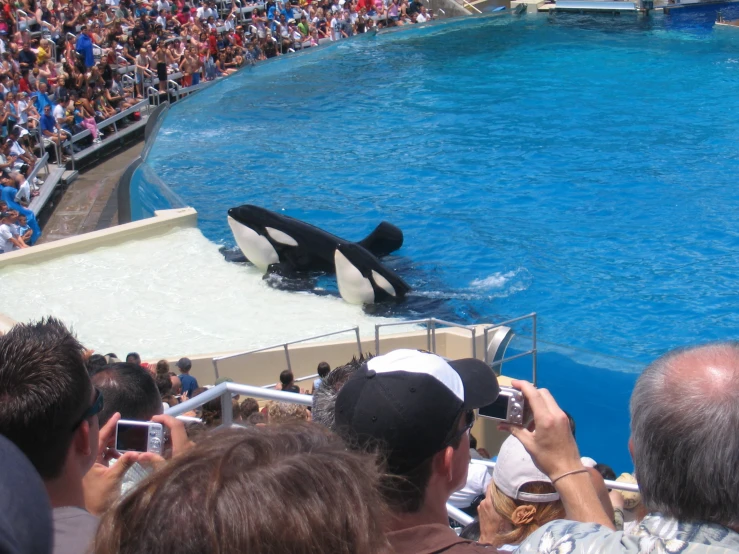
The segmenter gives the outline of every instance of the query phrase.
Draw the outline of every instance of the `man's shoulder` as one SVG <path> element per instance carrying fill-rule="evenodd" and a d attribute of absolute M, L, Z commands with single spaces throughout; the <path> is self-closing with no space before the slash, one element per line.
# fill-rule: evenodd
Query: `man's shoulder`
<path fill-rule="evenodd" d="M 52 510 L 52 514 L 54 530 L 54 554 L 72 554 L 86 551 L 93 539 L 99 523 L 99 519 L 83 509 L 75 507 L 60 507 Z"/>
<path fill-rule="evenodd" d="M 448 553 L 473 554 L 477 553 L 490 554 L 496 552 L 495 548 L 461 538 L 450 528 L 446 525 L 440 524 L 424 524 L 388 533 L 387 537 L 395 554 L 425 554 Z"/>
<path fill-rule="evenodd" d="M 721 526 L 710 524 L 682 523 L 672 519 L 656 514 L 647 516 L 633 532 L 613 531 L 597 524 L 558 520 L 545 525 L 530 536 L 520 546 L 518 552 L 522 554 L 566 553 L 571 554 L 598 552 L 606 553 L 643 554 L 654 552 L 666 552 L 678 554 L 713 554 L 735 552 L 739 551 L 739 534 Z"/>

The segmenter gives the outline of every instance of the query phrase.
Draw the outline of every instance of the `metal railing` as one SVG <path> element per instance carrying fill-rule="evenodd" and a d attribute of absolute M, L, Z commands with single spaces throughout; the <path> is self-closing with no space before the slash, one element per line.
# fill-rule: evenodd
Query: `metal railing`
<path fill-rule="evenodd" d="M 146 91 L 145 98 L 149 99 L 153 98 L 156 106 L 160 106 L 160 91 L 152 86 L 147 86 Z"/>
<path fill-rule="evenodd" d="M 605 484 L 607 488 L 612 489 L 629 492 L 639 492 L 638 485 L 608 480 L 604 480 Z M 497 464 L 494 462 L 489 460 L 473 459 L 471 461 L 472 464 L 483 465 L 490 468 L 494 468 Z"/>
<path fill-rule="evenodd" d="M 496 360 L 490 360 L 487 346 L 485 352 L 484 361 L 489 364 L 495 369 L 496 366 L 501 367 L 504 362 L 508 362 L 528 355 L 532 355 L 532 382 L 536 387 L 537 379 L 537 315 L 535 312 L 515 318 L 484 328 L 483 333 L 485 345 L 489 345 L 488 334 L 493 331 L 505 327 L 510 327 L 511 324 L 530 318 L 532 321 L 532 349 L 509 357 Z"/>
<path fill-rule="evenodd" d="M 221 426 L 226 427 L 233 425 L 233 412 L 232 397 L 233 393 L 261 399 L 272 400 L 308 406 L 312 406 L 312 396 L 303 394 L 278 391 L 266 388 L 232 383 L 222 383 L 189 400 L 165 410 L 166 415 L 177 417 L 196 409 L 210 401 L 220 398 L 221 404 Z M 447 512 L 450 518 L 464 525 L 471 523 L 475 519 L 447 503 Z"/>
<path fill-rule="evenodd" d="M 426 319 L 386 323 L 375 324 L 375 355 L 380 355 L 380 327 L 387 327 L 405 325 L 418 325 L 422 324 L 426 325 L 427 337 L 427 350 L 436 354 L 436 325 L 465 329 L 471 332 L 472 357 L 476 359 L 476 330 L 475 326 L 459 324 L 442 320 L 435 318 L 428 318 Z"/>
<path fill-rule="evenodd" d="M 287 342 L 252 350 L 241 352 L 213 358 L 212 361 L 216 380 L 220 377 L 218 369 L 218 362 L 225 360 L 265 351 L 283 348 L 285 354 L 287 369 L 292 369 L 289 353 L 289 346 L 295 344 L 301 343 L 317 339 L 336 335 L 346 333 L 351 331 L 355 333 L 358 351 L 361 357 L 362 351 L 361 340 L 358 326 L 350 328 Z"/>

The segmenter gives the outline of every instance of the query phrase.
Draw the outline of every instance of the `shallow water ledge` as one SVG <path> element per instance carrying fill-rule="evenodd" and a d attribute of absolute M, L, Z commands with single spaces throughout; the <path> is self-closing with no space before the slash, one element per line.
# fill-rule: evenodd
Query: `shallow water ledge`
<path fill-rule="evenodd" d="M 197 227 L 197 211 L 192 207 L 156 211 L 154 217 L 63 239 L 49 243 L 37 245 L 30 248 L 4 254 L 0 258 L 0 270 L 12 266 L 20 264 L 29 264 L 52 260 L 59 257 L 82 252 L 87 252 L 95 248 L 106 246 L 114 246 L 125 242 L 162 235 L 176 228 L 191 227 Z"/>

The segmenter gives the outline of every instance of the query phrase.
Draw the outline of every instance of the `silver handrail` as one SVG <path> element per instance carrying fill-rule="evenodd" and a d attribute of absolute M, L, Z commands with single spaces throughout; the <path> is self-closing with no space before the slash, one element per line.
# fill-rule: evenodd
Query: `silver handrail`
<path fill-rule="evenodd" d="M 218 362 L 224 360 L 256 353 L 280 348 L 284 349 L 287 365 L 287 369 L 292 369 L 289 353 L 289 345 L 305 342 L 312 340 L 349 332 L 351 331 L 355 332 L 357 345 L 360 356 L 362 355 L 362 351 L 361 340 L 358 326 L 350 328 L 287 342 L 252 350 L 212 358 L 212 362 L 214 367 L 215 379 L 219 379 Z"/>
<path fill-rule="evenodd" d="M 158 106 L 160 105 L 160 101 L 159 90 L 153 87 L 154 86 L 149 86 L 146 90 L 147 94 L 146 99 L 150 99 L 153 97 L 156 104 Z"/>
<path fill-rule="evenodd" d="M 180 86 L 176 81 L 169 79 L 167 81 L 167 90 L 169 93 L 172 89 L 175 100 L 175 101 L 179 100 L 179 96 Z"/>
<path fill-rule="evenodd" d="M 446 505 L 447 513 L 448 517 L 456 521 L 464 526 L 468 525 L 476 520 L 464 512 L 448 503 Z"/>
<path fill-rule="evenodd" d="M 604 480 L 606 487 L 612 489 L 630 492 L 640 492 L 638 486 L 639 485 L 608 480 Z M 471 459 L 470 461 L 472 464 L 483 465 L 490 468 L 494 468 L 497 464 L 494 462 L 489 460 Z"/>
<path fill-rule="evenodd" d="M 496 361 L 489 360 L 489 354 L 486 346 L 484 357 L 485 362 L 491 364 L 491 367 L 495 368 L 495 366 L 502 367 L 503 363 L 517 359 L 528 355 L 532 355 L 532 384 L 536 386 L 537 382 L 537 316 L 536 311 L 532 313 L 505 321 L 497 324 L 483 328 L 484 344 L 488 345 L 488 334 L 492 331 L 500 328 L 504 326 L 509 328 L 511 324 L 530 318 L 532 321 L 532 347 L 530 350 Z"/>
<path fill-rule="evenodd" d="M 280 391 L 253 386 L 230 383 L 222 383 L 213 387 L 191 399 L 165 410 L 165 415 L 177 416 L 193 410 L 214 399 L 221 398 L 223 408 L 221 418 L 222 425 L 227 426 L 231 425 L 233 421 L 231 394 L 234 393 L 251 397 L 310 406 L 312 405 L 312 396 L 303 394 Z"/>
<path fill-rule="evenodd" d="M 428 318 L 417 320 L 405 321 L 375 324 L 375 355 L 380 355 L 380 327 L 386 327 L 404 325 L 423 324 L 427 325 L 427 350 L 436 354 L 436 325 L 442 325 L 464 329 L 471 331 L 472 345 L 472 357 L 477 358 L 476 347 L 476 330 L 475 326 L 455 323 L 435 318 Z"/>
<path fill-rule="evenodd" d="M 310 406 L 312 405 L 312 396 L 303 394 L 271 390 L 267 388 L 231 383 L 222 383 L 189 400 L 165 410 L 164 414 L 176 417 L 181 416 L 187 412 L 193 410 L 214 399 L 220 398 L 222 404 L 221 425 L 227 427 L 233 425 L 233 413 L 231 399 L 231 394 L 234 393 L 252 397 Z M 464 525 L 472 523 L 475 519 L 447 503 L 447 512 L 450 518 Z"/>

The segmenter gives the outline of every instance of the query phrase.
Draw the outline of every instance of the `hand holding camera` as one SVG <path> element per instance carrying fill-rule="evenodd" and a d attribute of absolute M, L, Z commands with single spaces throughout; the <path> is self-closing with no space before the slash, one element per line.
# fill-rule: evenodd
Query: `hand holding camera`
<path fill-rule="evenodd" d="M 513 424 L 509 421 L 499 424 L 498 429 L 508 431 L 518 438 L 532 457 L 537 467 L 549 477 L 553 482 L 568 473 L 583 469 L 578 449 L 571 430 L 568 417 L 558 405 L 547 389 L 538 389 L 528 382 L 515 380 L 512 383 L 513 388 L 522 392 L 525 400 L 533 416 L 533 430 Z"/>

